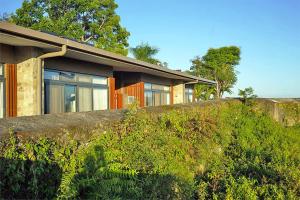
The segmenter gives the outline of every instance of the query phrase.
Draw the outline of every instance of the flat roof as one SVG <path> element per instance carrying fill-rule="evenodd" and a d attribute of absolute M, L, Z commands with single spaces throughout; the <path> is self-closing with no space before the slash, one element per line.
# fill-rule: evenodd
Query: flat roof
<path fill-rule="evenodd" d="M 124 56 L 101 49 L 69 39 L 46 33 L 19 26 L 6 22 L 0 22 L 0 43 L 6 44 L 14 46 L 32 46 L 36 47 L 41 48 L 48 52 L 61 50 L 60 49 L 62 45 L 67 45 L 68 49 L 66 56 L 67 57 L 108 65 L 113 67 L 115 71 L 123 71 L 140 72 L 173 79 L 183 80 L 189 82 L 199 82 L 209 84 L 215 84 L 215 81 L 209 80 L 204 78 L 198 77 L 182 72 L 165 68 L 145 62 Z"/>

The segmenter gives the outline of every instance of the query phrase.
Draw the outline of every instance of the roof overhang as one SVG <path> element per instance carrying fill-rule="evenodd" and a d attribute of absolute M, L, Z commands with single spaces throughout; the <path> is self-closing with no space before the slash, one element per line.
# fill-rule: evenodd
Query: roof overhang
<path fill-rule="evenodd" d="M 106 65 L 113 67 L 113 71 L 139 72 L 153 75 L 172 79 L 181 80 L 187 82 L 193 82 L 211 84 L 215 84 L 215 82 L 210 80 L 190 75 L 185 73 L 172 70 L 164 68 L 151 64 L 113 53 L 68 39 L 45 33 L 33 30 L 12 24 L 4 22 L 0 22 L 0 43 L 1 43 L 13 46 L 27 46 L 36 47 L 41 49 L 45 52 L 59 51 L 62 45 L 67 45 L 68 49 L 65 57 Z"/>

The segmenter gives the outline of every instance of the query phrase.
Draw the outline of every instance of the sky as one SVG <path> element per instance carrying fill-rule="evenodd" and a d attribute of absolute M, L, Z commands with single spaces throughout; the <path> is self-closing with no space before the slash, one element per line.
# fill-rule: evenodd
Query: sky
<path fill-rule="evenodd" d="M 260 97 L 300 97 L 300 0 L 294 0 L 187 0 L 183 1 L 165 0 L 116 0 L 119 6 L 117 12 L 121 17 L 121 23 L 130 33 L 129 44 L 133 47 L 143 42 L 147 42 L 151 45 L 160 48 L 157 58 L 168 63 L 171 69 L 189 70 L 192 60 L 196 56 L 203 56 L 209 48 L 215 48 L 234 45 L 241 48 L 241 63 L 237 66 L 238 80 L 234 87 L 232 96 L 237 96 L 239 90 L 250 86 L 254 88 L 256 94 Z M 11 12 L 21 6 L 22 0 L 0 0 L 0 13 Z"/>

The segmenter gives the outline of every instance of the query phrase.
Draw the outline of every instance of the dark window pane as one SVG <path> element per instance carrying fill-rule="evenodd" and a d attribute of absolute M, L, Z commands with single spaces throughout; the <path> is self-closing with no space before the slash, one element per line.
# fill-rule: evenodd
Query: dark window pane
<path fill-rule="evenodd" d="M 60 76 L 60 80 L 65 81 L 72 81 L 73 82 L 77 80 L 75 79 L 76 77 L 75 73 L 67 72 L 60 72 L 62 71 L 59 72 Z"/>
<path fill-rule="evenodd" d="M 65 98 L 65 112 L 76 112 L 76 87 L 71 85 L 65 85 L 65 90 L 64 88 L 65 96 L 64 94 Z"/>
<path fill-rule="evenodd" d="M 153 106 L 152 93 L 151 91 L 145 91 L 145 106 Z"/>
<path fill-rule="evenodd" d="M 57 72 L 45 70 L 44 73 L 44 79 L 51 80 L 59 80 L 59 73 Z"/>

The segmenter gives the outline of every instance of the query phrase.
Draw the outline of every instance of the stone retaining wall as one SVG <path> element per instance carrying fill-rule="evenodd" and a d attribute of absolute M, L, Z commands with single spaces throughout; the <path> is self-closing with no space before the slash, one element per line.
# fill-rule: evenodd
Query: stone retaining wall
<path fill-rule="evenodd" d="M 112 126 L 123 118 L 126 110 L 118 110 L 114 111 L 97 111 L 93 112 L 71 113 L 51 114 L 39 116 L 34 116 L 0 119 L 0 138 L 9 136 L 9 129 L 13 129 L 17 134 L 25 137 L 30 136 L 37 136 L 44 135 L 51 137 L 63 132 L 62 129 L 81 129 L 85 134 L 80 135 L 77 137 L 86 137 L 88 132 L 92 131 L 97 126 L 104 126 L 103 130 L 107 130 L 107 127 Z M 255 102 L 255 108 L 259 111 L 267 113 L 277 121 L 289 126 L 300 123 L 300 101 L 296 100 L 284 100 L 262 99 L 257 99 Z M 226 100 L 199 102 L 201 103 L 180 104 L 169 106 L 154 107 L 144 108 L 149 112 L 157 114 L 170 110 L 177 109 L 188 109 L 200 106 L 213 106 L 230 101 L 235 101 L 236 103 L 240 103 L 240 101 L 235 99 L 224 99 Z M 82 132 L 81 130 L 76 132 Z"/>

